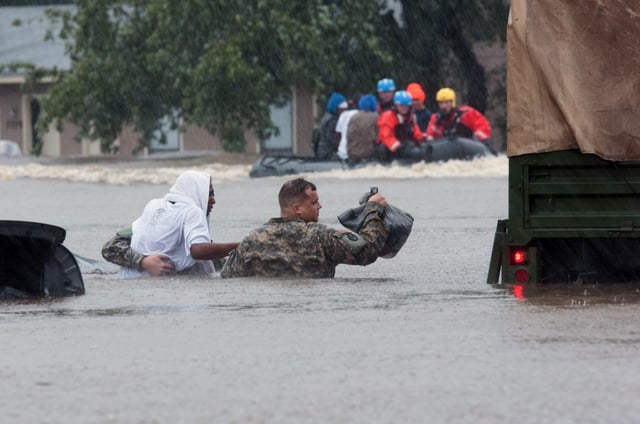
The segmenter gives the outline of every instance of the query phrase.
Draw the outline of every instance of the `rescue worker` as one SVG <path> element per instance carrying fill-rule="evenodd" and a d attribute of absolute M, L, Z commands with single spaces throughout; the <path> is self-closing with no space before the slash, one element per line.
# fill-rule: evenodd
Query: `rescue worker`
<path fill-rule="evenodd" d="M 317 222 L 321 206 L 315 184 L 301 178 L 285 181 L 279 192 L 280 217 L 271 219 L 265 224 L 249 233 L 240 243 L 237 249 L 231 253 L 221 272 L 222 278 L 263 276 L 268 277 L 290 276 L 312 278 L 329 278 L 334 276 L 337 264 L 367 265 L 374 262 L 381 253 L 389 234 L 389 230 L 383 221 L 387 203 L 385 198 L 380 192 L 370 197 L 365 208 L 366 218 L 362 229 L 357 233 L 333 229 Z"/>
<path fill-rule="evenodd" d="M 394 93 L 396 89 L 395 83 L 392 79 L 388 78 L 384 78 L 377 81 L 378 105 L 378 113 L 388 110 L 393 109 L 393 99 Z"/>
<path fill-rule="evenodd" d="M 394 159 L 423 159 L 425 154 L 425 149 L 422 145 L 426 140 L 426 134 L 421 131 L 414 119 L 414 115 L 411 108 L 412 100 L 410 94 L 406 91 L 402 90 L 396 92 L 393 97 L 394 107 L 390 110 L 383 112 L 378 119 L 378 137 L 376 146 L 374 148 L 374 153 L 377 159 L 383 162 L 387 162 Z"/>
<path fill-rule="evenodd" d="M 456 107 L 456 93 L 450 88 L 440 88 L 436 95 L 436 100 L 438 103 L 439 111 L 431 116 L 427 130 L 427 136 L 428 140 L 451 136 L 458 136 L 468 138 L 472 138 L 491 147 L 488 141 L 491 136 L 491 127 L 484 115 L 475 109 L 469 106 L 463 105 Z"/>
<path fill-rule="evenodd" d="M 426 95 L 420 84 L 416 82 L 412 82 L 407 86 L 406 91 L 411 95 L 412 101 L 412 108 L 415 116 L 415 120 L 421 131 L 426 132 L 432 113 L 425 105 Z"/>

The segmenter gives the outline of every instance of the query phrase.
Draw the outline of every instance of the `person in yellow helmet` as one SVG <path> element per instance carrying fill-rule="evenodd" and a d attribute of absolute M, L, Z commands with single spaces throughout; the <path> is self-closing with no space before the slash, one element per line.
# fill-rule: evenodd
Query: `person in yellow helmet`
<path fill-rule="evenodd" d="M 477 110 L 467 105 L 462 105 L 456 108 L 456 92 L 450 88 L 446 87 L 440 89 L 436 94 L 436 99 L 439 109 L 437 113 L 432 114 L 427 130 L 427 139 L 431 140 L 444 137 L 455 136 L 470 138 L 483 143 L 490 147 L 488 141 L 491 136 L 491 127 L 485 116 Z"/>

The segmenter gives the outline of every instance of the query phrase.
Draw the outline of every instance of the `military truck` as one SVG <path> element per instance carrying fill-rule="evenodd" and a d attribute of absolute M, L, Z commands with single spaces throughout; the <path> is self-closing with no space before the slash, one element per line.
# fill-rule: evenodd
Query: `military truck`
<path fill-rule="evenodd" d="M 508 122 L 507 155 L 509 159 L 508 219 L 498 220 L 486 282 L 511 284 L 640 282 L 640 73 L 640 5 L 619 0 L 570 2 L 559 0 L 512 0 L 507 32 L 507 112 Z"/>

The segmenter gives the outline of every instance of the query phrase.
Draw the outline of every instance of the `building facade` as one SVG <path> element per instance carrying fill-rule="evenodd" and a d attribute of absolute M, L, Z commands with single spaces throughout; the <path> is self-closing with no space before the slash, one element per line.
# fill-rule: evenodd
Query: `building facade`
<path fill-rule="evenodd" d="M 68 122 L 64 123 L 61 132 L 52 126 L 47 133 L 39 136 L 34 129 L 40 110 L 39 99 L 54 82 L 46 81 L 38 84 L 28 92 L 24 91 L 25 75 L 6 72 L 0 74 L 0 140 L 8 140 L 18 143 L 24 155 L 33 153 L 41 140 L 40 155 L 52 157 L 94 156 L 102 155 L 99 142 L 86 140 L 77 141 L 78 127 Z M 50 24 L 44 17 L 45 6 L 27 6 L 23 7 L 0 7 L 0 64 L 27 62 L 39 67 L 69 69 L 70 62 L 64 51 L 64 43 L 56 40 L 45 40 Z M 267 140 L 259 140 L 250 130 L 245 133 L 245 152 L 250 153 L 277 153 L 307 156 L 313 154 L 310 143 L 316 109 L 313 95 L 293 86 L 291 100 L 284 108 L 272 109 L 272 119 L 280 130 L 280 135 Z M 118 147 L 118 156 L 149 155 L 162 152 L 201 152 L 222 150 L 219 137 L 197 126 L 188 126 L 182 131 L 166 129 L 167 143 L 163 145 L 154 139 L 148 147 L 137 153 L 139 135 L 126 125 L 114 145 Z M 74 6 L 55 6 L 62 9 Z"/>

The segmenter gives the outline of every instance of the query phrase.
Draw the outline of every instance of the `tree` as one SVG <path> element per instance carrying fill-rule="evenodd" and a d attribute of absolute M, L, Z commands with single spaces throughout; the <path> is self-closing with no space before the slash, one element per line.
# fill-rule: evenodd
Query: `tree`
<path fill-rule="evenodd" d="M 75 13 L 51 12 L 51 18 L 63 20 L 65 24 L 60 36 L 69 42 L 72 70 L 59 74 L 59 80 L 43 101 L 47 114 L 43 114 L 42 127 L 52 120 L 68 119 L 80 126 L 81 136 L 102 140 L 103 151 L 110 149 L 124 123 L 130 124 L 142 134 L 142 146 L 147 145 L 163 116 L 173 117 L 175 126 L 181 117 L 183 122 L 201 125 L 212 133 L 219 132 L 225 150 L 242 151 L 244 147 L 243 131 L 249 127 L 262 139 L 277 131 L 269 117 L 269 105 L 283 105 L 289 98 L 291 85 L 300 85 L 313 90 L 339 82 L 342 72 L 341 57 L 363 50 L 376 57 L 374 26 L 363 25 L 347 39 L 343 33 L 349 17 L 343 10 L 319 1 L 231 1 L 227 0 L 178 2 L 167 0 L 131 1 L 80 0 Z M 375 8 L 359 6 L 364 12 L 375 13 Z"/>
<path fill-rule="evenodd" d="M 123 124 L 129 124 L 141 134 L 141 147 L 147 145 L 165 116 L 176 126 L 180 122 L 202 126 L 213 134 L 218 133 L 226 151 L 244 150 L 244 130 L 253 129 L 261 140 L 278 131 L 270 120 L 268 107 L 282 105 L 289 99 L 291 86 L 303 86 L 322 97 L 335 90 L 348 94 L 371 92 L 378 78 L 391 75 L 407 82 L 424 77 L 429 88 L 456 77 L 468 81 L 468 98 L 482 110 L 487 98 L 483 72 L 471 50 L 473 40 L 494 38 L 504 25 L 489 25 L 506 7 L 503 0 L 450 0 L 401 0 L 402 17 L 399 21 L 384 13 L 387 1 L 354 0 L 346 3 L 330 0 L 194 0 L 187 2 L 164 0 L 78 0 L 76 12 L 49 11 L 51 19 L 60 19 L 64 24 L 59 36 L 67 41 L 72 67 L 69 71 L 53 73 L 59 79 L 43 100 L 40 128 L 67 119 L 80 126 L 79 136 L 101 141 L 103 151 L 111 151 Z"/>
<path fill-rule="evenodd" d="M 441 87 L 447 85 L 459 85 L 466 86 L 466 97 L 469 104 L 482 112 L 486 110 L 488 96 L 484 69 L 479 63 L 472 49 L 474 42 L 504 40 L 506 32 L 506 23 L 509 5 L 507 0 L 400 0 L 402 15 L 398 21 L 390 11 L 382 16 L 388 49 L 393 53 L 394 62 L 401 64 L 395 72 L 403 80 L 417 80 L 427 87 Z"/>

